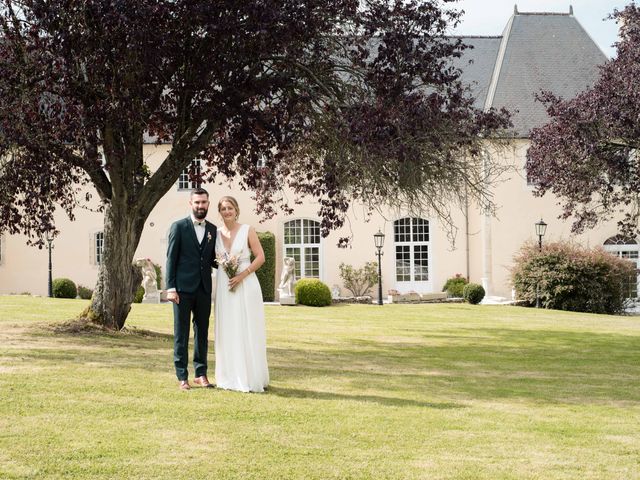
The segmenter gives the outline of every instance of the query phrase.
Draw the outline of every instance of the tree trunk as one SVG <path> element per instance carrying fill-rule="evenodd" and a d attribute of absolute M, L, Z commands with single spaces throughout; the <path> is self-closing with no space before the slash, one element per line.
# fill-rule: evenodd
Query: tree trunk
<path fill-rule="evenodd" d="M 135 293 L 141 283 L 142 275 L 139 269 L 132 264 L 141 235 L 145 219 L 140 219 L 133 211 L 127 208 L 126 201 L 115 201 L 107 205 L 105 211 L 103 257 L 90 307 L 82 315 L 91 321 L 108 329 L 116 331 L 122 329 L 128 316 Z"/>

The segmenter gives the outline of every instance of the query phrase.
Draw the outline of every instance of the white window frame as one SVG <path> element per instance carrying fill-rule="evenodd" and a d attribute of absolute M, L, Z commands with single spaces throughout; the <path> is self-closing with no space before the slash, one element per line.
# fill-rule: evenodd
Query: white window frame
<path fill-rule="evenodd" d="M 636 268 L 640 270 L 640 244 L 636 243 L 635 244 L 623 243 L 617 243 L 605 244 L 610 240 L 614 239 L 616 237 L 610 237 L 603 246 L 604 250 L 621 258 L 633 262 L 635 259 Z M 631 300 L 638 302 L 640 299 L 640 273 L 637 277 L 636 297 L 632 297 Z M 621 256 L 623 252 L 637 252 L 636 259 Z"/>
<path fill-rule="evenodd" d="M 93 251 L 94 264 L 99 266 L 102 264 L 104 256 L 104 231 L 99 231 L 94 233 L 93 238 L 93 243 L 92 247 Z"/>
<path fill-rule="evenodd" d="M 311 218 L 294 218 L 284 222 L 282 228 L 283 247 L 282 252 L 283 258 L 287 256 L 287 248 L 300 248 L 300 260 L 299 265 L 300 275 L 296 274 L 296 279 L 305 278 L 316 278 L 323 280 L 324 276 L 323 261 L 323 244 L 322 237 L 319 235 L 319 243 L 304 243 L 304 236 L 305 222 L 312 222 L 320 227 L 320 223 L 318 220 Z M 305 250 L 308 248 L 318 248 L 318 277 L 308 277 L 305 273 Z M 301 243 L 286 243 L 286 237 L 285 232 L 288 223 L 299 221 L 301 222 Z M 296 269 L 298 269 L 298 265 L 296 265 Z"/>
<path fill-rule="evenodd" d="M 197 188 L 201 188 L 204 182 L 194 181 L 190 180 L 190 174 L 189 172 L 193 165 L 196 169 L 196 171 L 202 172 L 202 159 L 194 159 L 189 166 L 184 169 L 180 174 L 177 181 L 177 190 L 189 192 Z"/>
<path fill-rule="evenodd" d="M 433 222 L 426 218 L 414 217 L 405 216 L 397 219 L 392 223 L 393 239 L 393 257 L 394 265 L 393 276 L 395 289 L 402 293 L 413 291 L 420 293 L 428 293 L 433 292 L 433 275 L 432 230 Z M 416 280 L 415 261 L 416 247 L 424 247 L 425 245 L 427 249 L 427 272 L 428 280 Z M 410 280 L 398 280 L 398 246 L 404 249 L 409 248 L 409 260 L 410 264 L 409 271 Z M 399 225 L 397 223 L 409 219 L 409 230 L 410 240 L 397 240 L 396 230 Z M 416 224 L 416 220 L 420 220 L 426 222 L 427 230 L 427 240 L 413 240 Z"/>

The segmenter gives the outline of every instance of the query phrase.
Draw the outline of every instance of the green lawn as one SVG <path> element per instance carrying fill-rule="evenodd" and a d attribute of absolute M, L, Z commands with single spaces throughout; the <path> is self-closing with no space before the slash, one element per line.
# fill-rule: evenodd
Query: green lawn
<path fill-rule="evenodd" d="M 179 392 L 172 368 L 172 314 L 169 305 L 135 305 L 128 323 L 139 331 L 115 335 L 53 333 L 49 324 L 70 319 L 86 305 L 85 301 L 0 296 L 0 478 L 5 479 L 350 479 L 640 479 L 640 317 L 614 317 L 496 306 L 437 305 L 302 307 L 266 307 L 272 386 L 267 394 L 249 394 L 201 389 Z"/>

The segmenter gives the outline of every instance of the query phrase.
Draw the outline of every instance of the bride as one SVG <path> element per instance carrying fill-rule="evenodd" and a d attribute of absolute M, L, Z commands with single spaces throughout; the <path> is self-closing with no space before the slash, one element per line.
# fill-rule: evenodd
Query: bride
<path fill-rule="evenodd" d="M 217 231 L 216 252 L 218 259 L 238 259 L 237 273 L 230 279 L 220 262 L 217 272 L 215 311 L 215 373 L 217 388 L 247 392 L 263 392 L 269 383 L 269 376 L 266 353 L 266 338 L 264 312 L 261 288 L 255 273 L 265 261 L 264 253 L 254 228 L 237 222 L 240 211 L 237 201 L 233 197 L 223 196 L 218 203 L 218 210 L 224 222 L 224 226 Z M 256 257 L 250 262 L 251 252 Z"/>

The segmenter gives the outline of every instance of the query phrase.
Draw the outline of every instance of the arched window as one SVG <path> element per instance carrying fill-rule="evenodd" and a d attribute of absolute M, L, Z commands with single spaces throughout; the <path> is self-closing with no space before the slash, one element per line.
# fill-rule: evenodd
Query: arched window
<path fill-rule="evenodd" d="M 604 243 L 605 246 L 616 245 L 636 245 L 639 243 L 635 239 L 629 238 L 619 234 L 608 238 Z"/>
<path fill-rule="evenodd" d="M 431 290 L 430 277 L 430 237 L 429 220 L 413 217 L 407 217 L 394 221 L 395 264 L 396 285 L 400 291 L 414 290 L 424 292 Z"/>
<path fill-rule="evenodd" d="M 626 259 L 634 263 L 639 270 L 640 268 L 640 261 L 639 254 L 640 248 L 637 240 L 620 235 L 616 235 L 607 239 L 604 243 L 604 249 L 620 258 Z M 639 286 L 640 282 L 640 275 L 634 275 L 629 282 L 629 298 L 638 299 Z"/>
<path fill-rule="evenodd" d="M 296 278 L 320 278 L 321 272 L 321 250 L 320 223 L 309 219 L 297 219 L 289 221 L 284 224 L 284 256 L 295 258 L 295 270 Z"/>

